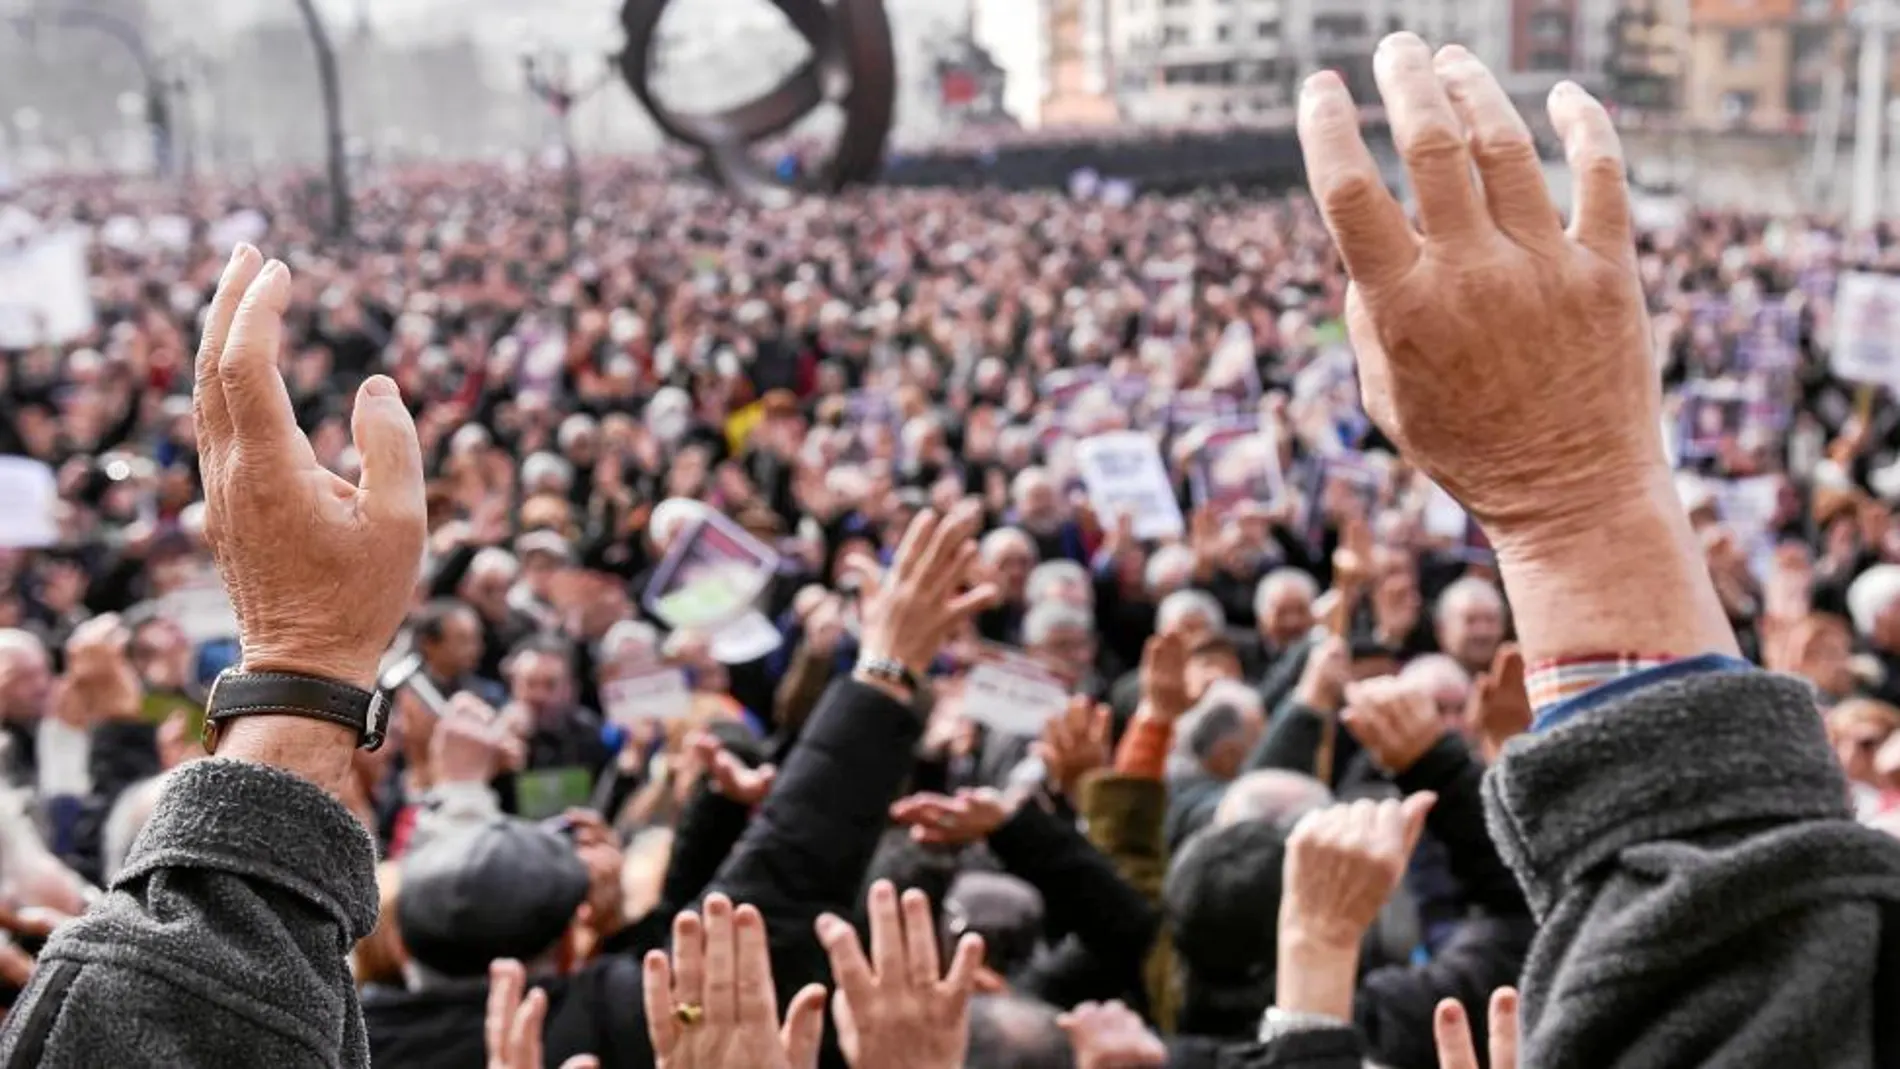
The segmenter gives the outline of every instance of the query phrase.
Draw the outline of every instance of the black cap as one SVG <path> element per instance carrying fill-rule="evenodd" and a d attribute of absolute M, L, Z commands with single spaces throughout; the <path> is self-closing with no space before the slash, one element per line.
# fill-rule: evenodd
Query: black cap
<path fill-rule="evenodd" d="M 416 963 L 452 978 L 484 975 L 491 961 L 504 957 L 530 962 L 553 949 L 589 892 L 589 873 L 569 841 L 539 824 L 513 819 L 504 819 L 437 837 L 403 859 L 396 917 L 403 943 Z"/>

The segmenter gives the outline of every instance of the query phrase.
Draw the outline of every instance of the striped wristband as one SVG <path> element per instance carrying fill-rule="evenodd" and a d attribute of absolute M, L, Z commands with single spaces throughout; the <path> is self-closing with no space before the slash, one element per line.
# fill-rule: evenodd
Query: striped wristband
<path fill-rule="evenodd" d="M 1530 665 L 1525 682 L 1528 697 L 1533 710 L 1540 713 L 1552 706 L 1577 697 L 1603 685 L 1668 664 L 1676 658 L 1667 656 L 1636 653 L 1608 653 L 1596 655 L 1539 660 Z"/>

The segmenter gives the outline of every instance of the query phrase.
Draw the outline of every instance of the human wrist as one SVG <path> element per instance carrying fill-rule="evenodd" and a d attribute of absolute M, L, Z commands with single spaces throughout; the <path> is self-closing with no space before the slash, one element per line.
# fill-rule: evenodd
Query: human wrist
<path fill-rule="evenodd" d="M 1576 513 L 1497 532 L 1492 539 L 1525 656 L 1533 661 L 1595 656 L 1614 651 L 1637 650 L 1656 657 L 1677 658 L 1706 653 L 1736 653 L 1737 644 L 1667 470 L 1640 477 L 1629 492 L 1583 516 Z"/>
<path fill-rule="evenodd" d="M 275 767 L 309 781 L 340 799 L 348 786 L 358 739 L 344 726 L 294 715 L 260 714 L 235 719 L 221 730 L 215 756 Z"/>
<path fill-rule="evenodd" d="M 267 649 L 245 649 L 240 670 L 246 673 L 278 673 L 316 678 L 369 691 L 376 688 L 378 658 L 356 658 L 331 654 L 302 653 Z"/>
<path fill-rule="evenodd" d="M 1275 1006 L 1286 1012 L 1322 1015 L 1344 1021 L 1351 1021 L 1362 933 L 1348 936 L 1344 925 L 1295 921 L 1281 924 L 1277 952 Z"/>

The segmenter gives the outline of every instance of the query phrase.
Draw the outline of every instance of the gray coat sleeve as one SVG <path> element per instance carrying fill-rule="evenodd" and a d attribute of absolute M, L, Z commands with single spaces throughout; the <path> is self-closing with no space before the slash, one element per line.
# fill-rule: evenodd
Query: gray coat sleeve
<path fill-rule="evenodd" d="M 1485 783 L 1489 827 L 1541 924 L 1523 974 L 1524 1064 L 1546 1069 L 1712 1065 L 1737 1067 L 1862 1066 L 1876 1064 L 1875 995 L 1882 949 L 1882 911 L 1900 900 L 1900 844 L 1852 823 L 1843 780 L 1807 689 L 1797 682 L 1752 671 L 1692 675 L 1636 690 L 1544 733 L 1515 741 Z"/>
<path fill-rule="evenodd" d="M 105 1067 L 368 1067 L 369 1063 L 363 1020 L 345 958 L 350 947 L 373 927 L 377 913 L 373 847 L 366 832 L 340 803 L 312 784 L 273 768 L 209 758 L 175 770 L 112 889 L 92 911 L 58 930 L 43 951 L 33 979 L 0 1033 L 0 1066 Z"/>

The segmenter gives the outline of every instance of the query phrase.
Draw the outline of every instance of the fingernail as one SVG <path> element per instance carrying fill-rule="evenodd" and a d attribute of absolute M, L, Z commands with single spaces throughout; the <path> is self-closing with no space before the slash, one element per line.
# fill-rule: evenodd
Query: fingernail
<path fill-rule="evenodd" d="M 1318 71 L 1307 77 L 1302 86 L 1302 92 L 1311 92 L 1332 91 L 1342 86 L 1341 79 L 1336 72 L 1329 69 Z"/>
<path fill-rule="evenodd" d="M 1553 97 L 1560 95 L 1568 96 L 1583 93 L 1581 87 L 1571 80 L 1562 80 L 1552 87 L 1551 93 Z"/>
<path fill-rule="evenodd" d="M 383 398 L 399 398 L 400 392 L 395 382 L 386 375 L 374 375 L 365 381 L 362 389 L 365 396 Z"/>
<path fill-rule="evenodd" d="M 227 278 L 235 272 L 239 265 L 258 255 L 257 250 L 249 244 L 240 242 L 235 246 L 225 268 L 222 276 Z"/>

